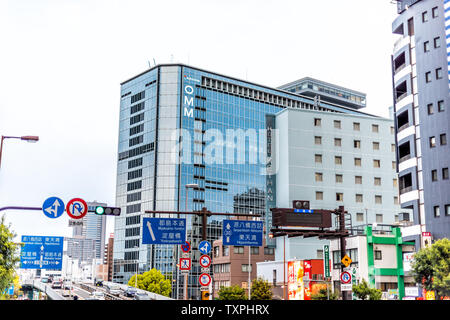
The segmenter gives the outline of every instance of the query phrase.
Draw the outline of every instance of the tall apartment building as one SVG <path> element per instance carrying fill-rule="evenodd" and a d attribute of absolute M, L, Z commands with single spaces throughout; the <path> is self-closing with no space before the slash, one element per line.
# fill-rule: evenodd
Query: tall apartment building
<path fill-rule="evenodd" d="M 399 178 L 400 198 L 401 207 L 413 209 L 414 226 L 406 229 L 402 232 L 419 245 L 422 232 L 431 232 L 432 237 L 436 239 L 450 236 L 450 182 L 449 178 L 450 150 L 447 141 L 450 125 L 449 102 L 449 37 L 450 0 L 415 0 L 403 1 L 397 1 L 399 15 L 392 24 L 392 33 L 398 36 L 393 48 L 392 66 L 397 157 Z"/>
<path fill-rule="evenodd" d="M 262 219 L 268 222 L 273 189 L 267 187 L 266 115 L 273 115 L 284 109 L 299 109 L 316 110 L 332 114 L 365 114 L 356 108 L 323 100 L 319 102 L 310 97 L 245 81 L 181 64 L 167 64 L 156 66 L 121 83 L 119 138 L 116 196 L 116 204 L 122 208 L 122 216 L 115 217 L 114 262 L 114 281 L 124 283 L 138 270 L 142 272 L 155 267 L 173 278 L 175 288 L 183 288 L 183 277 L 179 275 L 176 265 L 177 246 L 157 245 L 142 245 L 142 217 L 151 216 L 145 210 L 196 211 L 204 207 L 213 212 L 244 212 L 263 215 Z M 198 300 L 200 294 L 198 279 L 200 268 L 198 262 L 200 252 L 193 250 L 192 269 L 188 277 L 189 289 L 188 296 Z M 198 217 L 188 215 L 187 220 L 187 237 L 192 240 L 191 247 L 197 249 L 201 234 L 201 222 Z M 223 216 L 209 216 L 206 238 L 212 242 L 221 238 Z M 185 185 L 194 183 L 199 186 L 190 191 Z M 183 296 L 183 292 L 172 292 L 174 297 Z M 274 245 L 266 233 L 267 245 Z"/>

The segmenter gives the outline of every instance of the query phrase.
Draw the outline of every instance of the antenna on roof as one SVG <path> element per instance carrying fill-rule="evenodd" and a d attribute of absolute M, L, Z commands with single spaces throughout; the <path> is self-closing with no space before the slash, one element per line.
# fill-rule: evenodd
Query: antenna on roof
<path fill-rule="evenodd" d="M 154 66 L 156 66 L 156 62 L 154 58 L 153 57 Z"/>

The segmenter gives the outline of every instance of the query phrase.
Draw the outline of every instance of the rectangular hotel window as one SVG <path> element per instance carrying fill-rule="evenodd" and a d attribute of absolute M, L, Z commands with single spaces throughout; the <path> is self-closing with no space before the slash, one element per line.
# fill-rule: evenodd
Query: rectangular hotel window
<path fill-rule="evenodd" d="M 434 18 L 438 17 L 438 7 L 433 7 L 432 10 L 432 17 Z"/>
<path fill-rule="evenodd" d="M 432 170 L 431 173 L 432 181 L 437 181 L 438 179 L 437 170 Z"/>
<path fill-rule="evenodd" d="M 356 194 L 355 197 L 355 201 L 358 203 L 362 203 L 363 201 L 363 195 L 361 194 Z"/>
<path fill-rule="evenodd" d="M 433 114 L 433 104 L 431 103 L 427 105 L 428 116 L 429 115 Z"/>
<path fill-rule="evenodd" d="M 315 175 L 315 180 L 316 182 L 320 182 L 323 181 L 323 174 L 319 172 L 316 172 Z"/>
<path fill-rule="evenodd" d="M 382 204 L 382 196 L 380 195 L 375 195 L 375 203 L 378 204 Z"/>
<path fill-rule="evenodd" d="M 425 73 L 425 79 L 427 83 L 431 82 L 431 71 L 429 71 Z"/>
<path fill-rule="evenodd" d="M 353 125 L 353 130 L 358 131 L 360 131 L 360 123 L 356 122 L 354 122 Z"/>
<path fill-rule="evenodd" d="M 316 200 L 323 200 L 323 192 L 321 191 L 316 191 Z"/>
<path fill-rule="evenodd" d="M 341 138 L 335 138 L 334 141 L 334 145 L 338 147 L 341 147 Z"/>
<path fill-rule="evenodd" d="M 397 205 L 399 204 L 399 200 L 398 196 L 394 196 L 394 204 Z"/>
<path fill-rule="evenodd" d="M 445 214 L 446 216 L 450 216 L 450 205 L 445 205 Z"/>
<path fill-rule="evenodd" d="M 379 132 L 379 126 L 375 124 L 372 124 L 372 132 L 377 133 Z"/>
<path fill-rule="evenodd" d="M 394 126 L 391 126 L 390 128 L 391 134 L 394 134 L 395 133 L 395 129 Z"/>
<path fill-rule="evenodd" d="M 442 145 L 446 145 L 446 134 L 444 133 L 445 134 L 441 134 L 440 137 L 440 144 Z"/>
<path fill-rule="evenodd" d="M 359 222 L 364 222 L 364 214 L 362 213 L 356 213 L 356 221 Z"/>
<path fill-rule="evenodd" d="M 438 111 L 441 112 L 445 111 L 444 110 L 444 102 L 445 101 L 441 100 L 437 102 L 438 107 Z"/>
<path fill-rule="evenodd" d="M 334 128 L 341 129 L 341 121 L 339 120 L 334 120 Z"/>
<path fill-rule="evenodd" d="M 362 184 L 362 176 L 355 176 L 355 184 Z"/>
<path fill-rule="evenodd" d="M 449 172 L 448 168 L 442 168 L 442 179 L 446 180 L 449 179 Z"/>
<path fill-rule="evenodd" d="M 315 118 L 314 121 L 314 126 L 321 126 L 321 119 L 319 118 Z"/>
<path fill-rule="evenodd" d="M 430 148 L 432 148 L 436 146 L 436 141 L 434 136 L 433 136 L 429 138 L 429 142 Z"/>
<path fill-rule="evenodd" d="M 335 182 L 338 183 L 342 183 L 343 181 L 343 175 L 341 174 L 336 174 L 335 177 Z"/>
<path fill-rule="evenodd" d="M 354 165 L 360 167 L 361 165 L 361 158 L 354 158 Z"/>
<path fill-rule="evenodd" d="M 379 142 L 373 142 L 373 150 L 379 150 Z"/>
<path fill-rule="evenodd" d="M 393 180 L 393 187 L 397 187 L 398 185 L 398 181 L 395 177 Z"/>
<path fill-rule="evenodd" d="M 322 163 L 322 155 L 320 154 L 315 154 L 315 162 L 318 163 Z"/>
<path fill-rule="evenodd" d="M 376 186 L 380 186 L 381 184 L 381 178 L 379 177 L 374 177 L 374 185 Z"/>
<path fill-rule="evenodd" d="M 437 68 L 435 71 L 435 75 L 437 80 L 442 79 L 442 68 Z"/>
<path fill-rule="evenodd" d="M 439 206 L 435 206 L 433 207 L 434 213 L 434 217 L 439 217 L 440 215 L 440 210 Z"/>
<path fill-rule="evenodd" d="M 439 48 L 441 45 L 440 37 L 435 37 L 433 41 L 434 41 L 434 48 Z"/>
<path fill-rule="evenodd" d="M 395 144 L 391 144 L 391 152 L 395 152 L 396 150 Z"/>
<path fill-rule="evenodd" d="M 361 141 L 359 140 L 354 140 L 354 148 L 360 148 L 361 146 Z"/>
<path fill-rule="evenodd" d="M 382 223 L 383 221 L 383 215 L 381 214 L 376 214 L 376 222 L 378 223 Z"/>
<path fill-rule="evenodd" d="M 374 256 L 375 260 L 382 260 L 382 251 L 378 250 L 374 250 Z"/>
<path fill-rule="evenodd" d="M 429 52 L 430 50 L 429 45 L 429 41 L 425 41 L 423 45 L 424 45 L 424 52 Z"/>
<path fill-rule="evenodd" d="M 428 20 L 428 13 L 429 12 L 425 11 L 423 12 L 422 13 L 422 22 L 427 22 Z"/>
<path fill-rule="evenodd" d="M 336 193 L 336 201 L 343 201 L 343 193 Z"/>
<path fill-rule="evenodd" d="M 392 161 L 392 169 L 396 169 L 396 161 Z"/>
<path fill-rule="evenodd" d="M 322 137 L 320 136 L 315 136 L 314 140 L 316 145 L 318 145 L 322 144 Z"/>
<path fill-rule="evenodd" d="M 242 246 L 234 246 L 234 251 L 232 251 L 236 254 L 243 254 L 244 252 L 244 247 Z"/>
<path fill-rule="evenodd" d="M 380 168 L 380 160 L 374 159 L 373 162 L 373 167 L 376 168 Z"/>
<path fill-rule="evenodd" d="M 335 156 L 335 164 L 340 165 L 342 165 L 342 157 L 340 156 Z"/>

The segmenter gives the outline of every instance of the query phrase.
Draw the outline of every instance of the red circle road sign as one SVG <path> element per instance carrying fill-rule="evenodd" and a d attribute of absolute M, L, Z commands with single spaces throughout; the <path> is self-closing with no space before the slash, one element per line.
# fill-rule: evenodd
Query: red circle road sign
<path fill-rule="evenodd" d="M 344 284 L 349 284 L 351 282 L 352 278 L 349 272 L 344 271 L 344 272 L 341 273 L 340 278 L 341 282 Z"/>
<path fill-rule="evenodd" d="M 186 253 L 189 252 L 191 247 L 189 242 L 187 240 L 185 243 L 181 245 L 181 250 Z"/>
<path fill-rule="evenodd" d="M 211 263 L 211 259 L 209 255 L 202 255 L 199 260 L 200 266 L 204 268 L 208 268 L 209 267 Z"/>
<path fill-rule="evenodd" d="M 202 273 L 199 277 L 199 282 L 201 286 L 208 286 L 211 282 L 211 277 L 210 275 L 206 273 Z"/>
<path fill-rule="evenodd" d="M 79 198 L 74 198 L 67 203 L 66 207 L 66 211 L 69 216 L 74 219 L 80 219 L 84 217 L 88 211 L 88 206 L 86 202 L 83 199 Z"/>

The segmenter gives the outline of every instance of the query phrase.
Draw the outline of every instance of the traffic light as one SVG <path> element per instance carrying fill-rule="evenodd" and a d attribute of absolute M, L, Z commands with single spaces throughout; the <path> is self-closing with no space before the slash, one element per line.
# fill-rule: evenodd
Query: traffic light
<path fill-rule="evenodd" d="M 201 300 L 211 300 L 209 299 L 210 295 L 209 291 L 202 291 L 201 294 Z"/>
<path fill-rule="evenodd" d="M 110 215 L 119 216 L 121 212 L 121 208 L 117 207 L 95 206 L 95 214 L 100 215 Z"/>
<path fill-rule="evenodd" d="M 310 209 L 310 202 L 305 200 L 293 200 L 293 208 L 296 209 Z"/>

